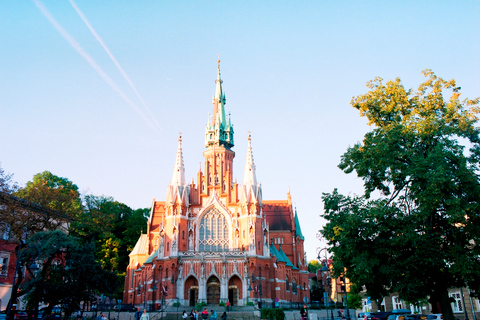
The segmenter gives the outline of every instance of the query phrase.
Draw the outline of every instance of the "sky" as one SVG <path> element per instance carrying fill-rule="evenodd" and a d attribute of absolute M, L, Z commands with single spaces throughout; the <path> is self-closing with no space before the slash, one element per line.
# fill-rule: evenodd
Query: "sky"
<path fill-rule="evenodd" d="M 406 88 L 416 88 L 424 79 L 421 70 L 431 69 L 442 78 L 456 80 L 464 99 L 480 97 L 480 1 L 189 1 L 29 0 L 17 1 L 0 0 L 0 165 L 22 186 L 36 174 L 47 170 L 76 184 L 82 193 L 109 196 L 135 209 L 150 207 L 152 199 L 165 200 L 167 184 L 171 181 L 180 131 L 187 181 L 194 179 L 203 160 L 205 126 L 213 109 L 212 101 L 219 57 L 224 90 L 235 133 L 234 177 L 241 183 L 246 156 L 248 131 L 252 136 L 252 146 L 258 181 L 262 183 L 264 200 L 285 200 L 289 189 L 300 219 L 308 260 L 316 259 L 316 250 L 327 243 L 316 235 L 324 224 L 321 196 L 337 188 L 342 194 L 362 194 L 362 182 L 354 173 L 346 174 L 337 167 L 342 154 L 371 130 L 350 103 L 352 98 L 368 91 L 366 83 L 378 76 L 386 80 L 400 77 Z"/>

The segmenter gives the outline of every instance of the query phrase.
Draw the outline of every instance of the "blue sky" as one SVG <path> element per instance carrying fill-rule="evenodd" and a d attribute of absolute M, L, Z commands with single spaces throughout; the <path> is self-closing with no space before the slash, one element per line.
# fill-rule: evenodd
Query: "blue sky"
<path fill-rule="evenodd" d="M 341 193 L 362 193 L 362 182 L 353 174 L 347 175 L 337 168 L 341 155 L 348 147 L 361 140 L 368 129 L 366 122 L 350 104 L 351 97 L 367 92 L 366 82 L 378 76 L 388 80 L 399 76 L 407 88 L 416 88 L 423 78 L 420 72 L 428 67 L 445 79 L 456 79 L 464 98 L 480 97 L 480 1 L 86 1 L 0 1 L 0 162 L 5 171 L 10 172 L 21 185 L 32 179 L 34 174 L 47 170 L 73 181 L 83 193 L 110 196 L 134 208 L 149 207 L 153 198 L 164 201 L 173 168 L 179 131 L 183 137 L 183 150 L 187 180 L 194 178 L 203 159 L 205 126 L 213 107 L 211 103 L 216 75 L 217 59 L 220 53 L 223 87 L 227 97 L 226 112 L 230 112 L 235 131 L 235 150 L 234 175 L 242 183 L 248 131 L 252 133 L 252 145 L 258 180 L 262 183 L 264 200 L 286 199 L 289 187 L 299 215 L 309 260 L 314 259 L 316 248 L 323 245 L 315 236 L 324 223 L 319 216 L 322 212 L 321 194 L 338 188 Z M 130 80 L 132 87 L 84 21 L 89 23 Z"/>

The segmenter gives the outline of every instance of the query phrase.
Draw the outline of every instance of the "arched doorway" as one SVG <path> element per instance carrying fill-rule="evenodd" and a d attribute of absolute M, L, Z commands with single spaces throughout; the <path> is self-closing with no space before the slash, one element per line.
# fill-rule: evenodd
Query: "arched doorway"
<path fill-rule="evenodd" d="M 198 284 L 197 279 L 193 276 L 191 276 L 186 279 L 184 287 L 184 299 L 189 301 L 189 306 L 195 306 L 197 302 L 198 298 Z"/>
<path fill-rule="evenodd" d="M 238 276 L 234 275 L 229 279 L 228 284 L 228 300 L 232 306 L 238 305 L 238 301 L 241 296 L 242 298 L 242 282 L 240 278 Z"/>
<path fill-rule="evenodd" d="M 215 276 L 213 276 L 208 279 L 207 284 L 207 304 L 219 304 L 220 300 L 220 283 L 219 279 Z"/>

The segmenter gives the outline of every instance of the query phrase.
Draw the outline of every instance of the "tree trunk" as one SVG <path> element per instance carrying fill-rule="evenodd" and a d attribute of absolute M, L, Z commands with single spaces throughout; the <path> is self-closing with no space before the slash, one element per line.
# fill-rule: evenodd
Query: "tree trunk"
<path fill-rule="evenodd" d="M 442 284 L 438 284 L 440 285 L 435 286 L 434 290 L 431 296 L 430 302 L 432 305 L 432 313 L 442 313 L 443 317 L 443 320 L 455 320 L 453 313 L 450 299 L 448 295 L 448 290 L 446 286 Z M 441 309 L 437 311 L 437 305 Z"/>

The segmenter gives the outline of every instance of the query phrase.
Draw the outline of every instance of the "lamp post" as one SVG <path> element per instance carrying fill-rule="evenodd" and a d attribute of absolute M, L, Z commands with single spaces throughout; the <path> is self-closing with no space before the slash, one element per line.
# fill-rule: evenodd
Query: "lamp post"
<path fill-rule="evenodd" d="M 251 277 L 251 279 L 250 283 L 251 283 L 248 289 L 248 291 L 250 291 L 254 290 L 259 309 L 263 308 L 262 307 L 262 303 L 261 299 L 262 295 L 261 280 L 261 271 L 259 271 L 259 277 L 255 277 L 253 271 Z M 255 287 L 255 289 L 252 289 L 251 284 L 253 283 Z M 259 300 L 259 296 L 260 294 L 260 298 Z"/>
<path fill-rule="evenodd" d="M 22 257 L 27 250 L 31 247 L 35 248 L 38 252 L 38 258 L 41 254 L 39 247 L 35 245 L 30 245 L 22 249 L 22 243 L 20 243 L 18 247 L 15 267 L 12 288 L 12 292 L 10 300 L 7 306 L 6 313 L 6 320 L 12 320 L 11 310 L 13 303 L 14 290 L 16 290 L 15 286 L 15 282 L 17 278 L 17 274 L 19 274 L 20 264 Z M 34 260 L 32 264 L 27 268 L 33 275 L 40 269 Z M 37 297 L 35 293 L 35 313 L 36 319 L 38 316 L 38 308 Z M 35 289 L 36 291 L 36 284 Z"/>
<path fill-rule="evenodd" d="M 350 315 L 348 301 L 348 292 L 347 279 L 345 271 L 345 268 L 344 271 L 344 277 L 345 293 L 346 300 L 347 314 L 347 320 L 350 320 Z"/>
<path fill-rule="evenodd" d="M 327 320 L 328 318 L 328 307 L 330 306 L 331 286 L 331 277 L 330 270 L 328 264 L 328 255 L 327 257 L 328 248 L 323 248 L 321 249 L 317 249 L 317 258 L 322 264 L 321 272 L 322 274 L 322 279 L 325 278 L 325 284 L 328 285 L 328 296 L 326 297 L 327 301 L 325 301 L 325 304 L 327 308 Z M 325 250 L 325 258 L 322 262 L 321 256 L 321 252 Z M 330 308 L 331 312 L 331 316 L 332 320 L 334 319 L 333 310 L 334 309 Z"/>

